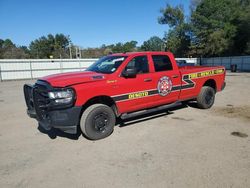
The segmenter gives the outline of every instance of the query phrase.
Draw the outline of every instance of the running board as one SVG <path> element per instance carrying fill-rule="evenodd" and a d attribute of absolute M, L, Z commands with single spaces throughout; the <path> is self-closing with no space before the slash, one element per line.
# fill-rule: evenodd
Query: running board
<path fill-rule="evenodd" d="M 146 114 L 155 112 L 167 109 L 176 107 L 182 105 L 182 103 L 178 101 L 179 102 L 176 102 L 171 104 L 160 106 L 153 108 L 148 109 L 134 112 L 122 114 L 120 117 L 122 118 L 120 119 L 126 119 L 131 118 L 137 116 L 144 115 Z"/>

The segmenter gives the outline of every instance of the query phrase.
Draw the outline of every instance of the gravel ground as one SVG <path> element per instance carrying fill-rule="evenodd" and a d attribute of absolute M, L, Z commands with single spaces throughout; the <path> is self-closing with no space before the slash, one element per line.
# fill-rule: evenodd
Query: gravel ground
<path fill-rule="evenodd" d="M 250 73 L 227 73 L 227 88 L 222 92 L 217 94 L 214 108 L 207 110 L 202 110 L 191 107 L 184 107 L 168 112 L 163 112 L 124 123 L 123 126 L 116 126 L 112 135 L 105 139 L 97 141 L 90 141 L 81 136 L 70 136 L 54 131 L 47 134 L 40 130 L 36 121 L 27 117 L 22 89 L 22 85 L 26 82 L 32 83 L 35 81 L 12 81 L 0 83 L 0 187 L 48 187 L 81 187 L 85 188 L 100 187 L 177 187 L 204 188 L 209 187 L 213 188 L 220 187 L 250 187 L 250 102 L 249 98 L 250 90 Z"/>

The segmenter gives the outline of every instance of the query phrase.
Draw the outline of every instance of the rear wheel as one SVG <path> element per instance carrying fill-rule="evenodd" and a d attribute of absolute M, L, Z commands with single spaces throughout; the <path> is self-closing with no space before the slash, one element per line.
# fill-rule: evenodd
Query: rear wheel
<path fill-rule="evenodd" d="M 80 123 L 80 126 L 83 133 L 86 137 L 92 140 L 96 140 L 104 138 L 110 135 L 113 131 L 113 130 L 115 123 L 115 119 L 116 121 L 115 115 L 113 111 L 109 106 L 102 104 L 95 104 L 90 106 L 83 112 Z"/>
<path fill-rule="evenodd" d="M 207 86 L 203 86 L 197 98 L 197 104 L 199 108 L 203 109 L 207 109 L 212 107 L 214 103 L 215 97 L 215 90 L 211 87 Z"/>

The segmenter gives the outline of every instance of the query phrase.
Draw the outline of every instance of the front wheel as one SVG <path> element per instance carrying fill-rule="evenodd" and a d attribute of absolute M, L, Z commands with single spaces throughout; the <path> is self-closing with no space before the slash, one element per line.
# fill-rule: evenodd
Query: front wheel
<path fill-rule="evenodd" d="M 214 103 L 215 97 L 215 90 L 211 87 L 207 86 L 203 86 L 197 98 L 197 104 L 199 108 L 203 109 L 207 109 L 212 107 Z"/>
<path fill-rule="evenodd" d="M 83 133 L 86 137 L 92 140 L 96 140 L 104 138 L 110 135 L 113 131 L 116 119 L 113 111 L 109 106 L 102 104 L 95 104 L 90 106 L 83 112 L 80 123 L 80 126 Z"/>

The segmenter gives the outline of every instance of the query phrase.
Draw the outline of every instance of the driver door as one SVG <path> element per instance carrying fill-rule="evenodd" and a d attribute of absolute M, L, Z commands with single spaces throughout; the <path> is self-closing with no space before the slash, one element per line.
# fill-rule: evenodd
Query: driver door
<path fill-rule="evenodd" d="M 155 90 L 155 86 L 153 85 L 152 80 L 150 76 L 150 68 L 147 54 L 134 57 L 131 61 L 130 60 L 127 64 L 124 70 L 122 71 L 126 71 L 128 69 L 136 69 L 137 74 L 133 77 L 128 78 L 121 75 L 121 76 L 118 80 L 117 84 L 116 89 L 119 90 L 119 94 L 113 97 L 116 102 L 119 109 L 121 113 L 143 109 L 148 106 L 148 104 L 152 102 L 153 98 L 150 94 L 151 90 Z"/>

